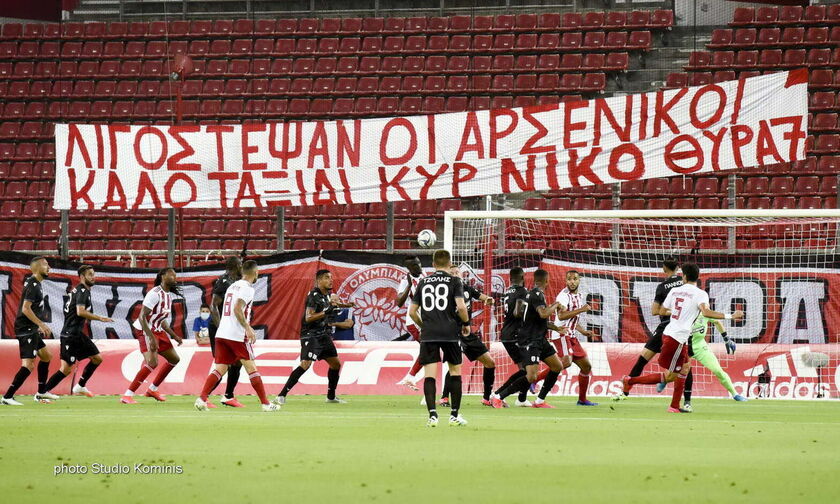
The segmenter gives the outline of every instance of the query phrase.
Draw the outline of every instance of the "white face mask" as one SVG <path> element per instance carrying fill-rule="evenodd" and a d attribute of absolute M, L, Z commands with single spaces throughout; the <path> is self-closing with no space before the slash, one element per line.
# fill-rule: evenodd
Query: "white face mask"
<path fill-rule="evenodd" d="M 206 312 L 202 312 L 200 313 L 200 317 L 202 320 L 206 320 L 209 319 L 210 315 L 210 313 Z"/>

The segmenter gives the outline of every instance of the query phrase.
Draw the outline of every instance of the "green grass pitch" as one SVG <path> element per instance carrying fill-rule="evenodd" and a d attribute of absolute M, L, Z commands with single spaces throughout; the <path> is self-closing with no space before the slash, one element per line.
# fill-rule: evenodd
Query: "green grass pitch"
<path fill-rule="evenodd" d="M 201 413 L 193 410 L 194 397 L 171 397 L 165 404 L 141 397 L 139 406 L 120 405 L 115 397 L 66 397 L 50 405 L 35 404 L 29 396 L 19 396 L 25 407 L 0 407 L 0 495 L 7 504 L 59 502 L 66 504 L 105 502 L 123 504 L 218 502 L 258 503 L 453 502 L 649 503 L 836 502 L 840 499 L 840 402 L 751 401 L 743 404 L 727 400 L 695 399 L 693 415 L 666 414 L 667 398 L 635 398 L 616 404 L 604 399 L 598 408 L 575 407 L 573 398 L 552 398 L 557 409 L 489 409 L 479 405 L 476 396 L 466 396 L 462 413 L 470 423 L 465 427 L 448 427 L 444 408 L 438 429 L 425 428 L 426 413 L 416 396 L 349 397 L 346 405 L 325 404 L 322 396 L 291 396 L 280 413 L 259 413 L 254 397 L 242 397 L 247 409 L 218 409 Z M 134 474 L 135 463 L 154 465 L 181 465 L 183 474 Z M 130 466 L 130 474 L 93 474 L 93 464 Z M 86 465 L 89 473 L 54 475 L 54 465 Z"/>

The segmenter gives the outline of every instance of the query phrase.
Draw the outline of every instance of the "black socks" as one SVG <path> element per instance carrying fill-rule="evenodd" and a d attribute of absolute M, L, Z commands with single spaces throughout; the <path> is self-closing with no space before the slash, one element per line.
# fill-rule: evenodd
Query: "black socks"
<path fill-rule="evenodd" d="M 462 397 L 462 380 L 461 376 L 450 376 L 451 396 L 451 416 L 457 417 Z"/>
<path fill-rule="evenodd" d="M 98 367 L 100 365 L 92 362 L 88 362 L 86 366 L 78 383 L 79 387 L 86 387 L 86 384 Z"/>
<path fill-rule="evenodd" d="M 234 392 L 239 380 L 241 372 L 242 366 L 241 362 L 230 366 L 227 373 L 227 382 L 226 386 L 225 399 L 234 399 Z"/>
<path fill-rule="evenodd" d="M 336 398 L 336 390 L 338 383 L 340 374 L 339 369 L 328 369 L 328 387 L 327 398 L 331 400 Z"/>
<path fill-rule="evenodd" d="M 684 402 L 688 404 L 691 400 L 692 393 L 693 377 L 693 372 L 694 371 L 690 370 L 687 377 L 685 381 L 684 396 Z"/>
<path fill-rule="evenodd" d="M 59 384 L 67 376 L 59 370 L 50 377 L 46 384 L 44 388 L 44 392 L 49 392 Z"/>
<path fill-rule="evenodd" d="M 291 374 L 279 395 L 285 397 L 298 381 L 302 375 L 307 371 L 299 365 Z"/>
<path fill-rule="evenodd" d="M 27 368 L 22 366 L 18 371 L 15 376 L 4 397 L 4 398 L 8 399 L 12 399 L 17 391 L 22 385 L 31 373 L 31 371 Z"/>
<path fill-rule="evenodd" d="M 492 388 L 495 380 L 495 368 L 486 368 L 486 366 L 483 370 L 483 383 L 484 387 L 483 396 L 484 400 L 489 400 L 492 392 Z"/>
<path fill-rule="evenodd" d="M 39 361 L 37 367 L 38 389 L 39 394 L 46 392 L 46 383 L 48 378 L 49 366 L 49 362 Z"/>
<path fill-rule="evenodd" d="M 437 417 L 436 405 L 436 401 L 435 397 L 436 393 L 436 382 L 435 378 L 427 377 L 424 380 L 424 394 L 426 401 L 427 408 L 429 412 L 430 417 Z"/>
<path fill-rule="evenodd" d="M 630 377 L 636 377 L 640 376 L 648 362 L 641 356 L 639 356 L 634 366 L 631 370 L 629 374 Z"/>
<path fill-rule="evenodd" d="M 547 395 L 551 390 L 555 384 L 560 373 L 549 370 L 544 380 L 543 385 L 538 395 L 539 399 L 544 400 Z"/>

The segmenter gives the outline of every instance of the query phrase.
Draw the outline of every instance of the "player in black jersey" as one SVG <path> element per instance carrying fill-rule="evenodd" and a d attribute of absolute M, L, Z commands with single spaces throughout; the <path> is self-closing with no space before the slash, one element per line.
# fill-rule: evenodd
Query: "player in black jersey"
<path fill-rule="evenodd" d="M 516 267 L 511 269 L 509 274 L 511 285 L 506 291 L 502 302 L 504 306 L 504 318 L 501 333 L 501 341 L 512 361 L 520 368 L 509 377 L 507 381 L 496 391 L 496 395 L 504 388 L 526 376 L 525 367 L 525 355 L 518 342 L 519 332 L 522 322 L 528 290 L 524 286 L 525 276 L 523 268 Z M 519 394 L 515 406 L 524 407 L 530 407 L 531 403 L 526 399 L 529 386 L 527 380 L 520 382 Z M 502 400 L 502 406 L 507 408 L 507 403 Z"/>
<path fill-rule="evenodd" d="M 72 389 L 72 393 L 93 397 L 92 393 L 86 388 L 86 384 L 103 360 L 96 345 L 84 331 L 88 320 L 96 320 L 102 322 L 114 322 L 109 318 L 95 315 L 93 311 L 90 288 L 95 284 L 95 271 L 92 265 L 82 265 L 78 270 L 79 284 L 71 290 L 64 306 L 64 324 L 60 337 L 61 347 L 60 352 L 61 364 L 60 369 L 52 375 L 46 385 L 45 390 L 50 391 L 60 383 L 73 369 L 78 362 L 85 359 L 90 359 L 78 383 Z"/>
<path fill-rule="evenodd" d="M 37 366 L 38 392 L 34 397 L 36 402 L 48 402 L 59 397 L 45 390 L 51 356 L 43 340 L 52 336 L 51 330 L 43 321 L 45 314 L 45 305 L 41 282 L 48 277 L 50 269 L 48 262 L 44 257 L 36 256 L 30 262 L 31 275 L 24 280 L 21 302 L 14 324 L 15 334 L 19 343 L 21 366 L 8 389 L 0 401 L 0 404 L 19 406 L 23 404 L 14 399 L 14 395 L 35 367 L 35 358 L 41 359 Z"/>
<path fill-rule="evenodd" d="M 472 362 L 480 362 L 483 366 L 483 394 L 482 405 L 492 407 L 491 397 L 492 389 L 495 379 L 495 363 L 489 352 L 489 350 L 482 340 L 479 333 L 471 331 L 468 336 L 461 338 L 460 344 L 464 355 Z M 491 306 L 495 303 L 493 298 L 483 293 L 477 288 L 464 281 L 459 268 L 453 265 L 449 271 L 451 275 L 461 278 L 464 285 L 464 297 L 470 321 L 472 324 L 472 306 L 474 302 L 480 302 L 487 306 Z M 440 405 L 449 407 L 449 396 L 451 377 L 448 372 L 445 376 Z"/>
<path fill-rule="evenodd" d="M 442 362 L 441 353 L 443 353 L 443 361 L 447 362 L 450 376 L 451 408 L 450 425 L 455 426 L 467 425 L 467 421 L 459 414 L 462 393 L 460 337 L 467 337 L 470 333 L 470 320 L 464 297 L 464 290 L 461 278 L 450 275 L 451 255 L 447 250 L 437 250 L 433 255 L 433 264 L 435 273 L 421 279 L 417 286 L 408 314 L 420 329 L 420 362 L 424 367 L 424 393 L 429 414 L 428 426 L 435 427 L 439 424 L 435 398 L 438 363 Z"/>
<path fill-rule="evenodd" d="M 672 289 L 683 285 L 683 277 L 677 273 L 679 263 L 674 257 L 667 257 L 662 264 L 662 269 L 666 277 L 657 287 L 651 309 L 651 314 L 660 317 L 660 323 L 646 343 L 642 352 L 628 375 L 631 378 L 640 376 L 645 367 L 652 357 L 661 352 L 663 333 L 670 320 L 670 315 L 663 315 L 662 305 Z M 686 387 L 689 391 L 693 382 L 693 375 L 690 370 L 686 382 Z M 613 400 L 621 400 L 629 394 L 620 392 L 613 396 Z M 660 390 L 665 388 L 663 383 Z"/>
<path fill-rule="evenodd" d="M 316 271 L 316 286 L 308 293 L 305 304 L 305 309 L 301 325 L 301 348 L 300 365 L 292 372 L 282 390 L 273 402 L 279 405 L 285 404 L 287 395 L 301 377 L 316 360 L 325 360 L 329 366 L 328 375 L 328 386 L 326 402 L 343 404 L 347 401 L 336 397 L 336 390 L 339 379 L 341 364 L 335 345 L 332 339 L 332 328 L 335 317 L 341 309 L 355 306 L 354 303 L 342 303 L 336 294 L 332 294 L 333 283 L 331 272 L 326 269 Z"/>
<path fill-rule="evenodd" d="M 524 353 L 526 375 L 505 388 L 501 389 L 493 401 L 494 407 L 503 408 L 504 398 L 512 393 L 521 389 L 523 380 L 529 383 L 537 382 L 540 360 L 548 365 L 549 370 L 537 399 L 533 406 L 537 408 L 554 408 L 544 401 L 547 395 L 553 387 L 563 368 L 562 364 L 554 348 L 546 338 L 549 329 L 564 333 L 565 329 L 556 326 L 549 321 L 551 317 L 558 309 L 559 303 L 547 304 L 544 291 L 549 282 L 549 273 L 545 270 L 539 269 L 534 272 L 534 288 L 528 292 L 522 325 L 519 330 L 519 343 Z"/>
<path fill-rule="evenodd" d="M 221 309 L 227 289 L 235 282 L 242 278 L 242 263 L 239 257 L 231 256 L 226 261 L 226 272 L 215 281 L 212 292 L 212 297 L 210 305 L 211 322 L 208 327 L 208 333 L 212 352 L 215 358 L 215 337 L 221 317 Z M 231 407 L 245 407 L 235 398 L 234 391 L 240 377 L 242 366 L 241 362 L 236 362 L 228 367 L 226 390 L 221 404 Z M 216 408 L 208 399 L 207 404 L 208 408 Z"/>

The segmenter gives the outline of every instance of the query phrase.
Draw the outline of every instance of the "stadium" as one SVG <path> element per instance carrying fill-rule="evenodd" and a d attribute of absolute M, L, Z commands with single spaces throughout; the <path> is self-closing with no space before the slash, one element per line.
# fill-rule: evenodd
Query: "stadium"
<path fill-rule="evenodd" d="M 0 3 L 0 423 L 0 491 L 12 503 L 259 501 L 427 502 L 438 498 L 460 502 L 643 502 L 684 499 L 701 502 L 830 502 L 840 497 L 836 473 L 840 419 L 840 0 L 770 0 L 9 0 Z"/>

